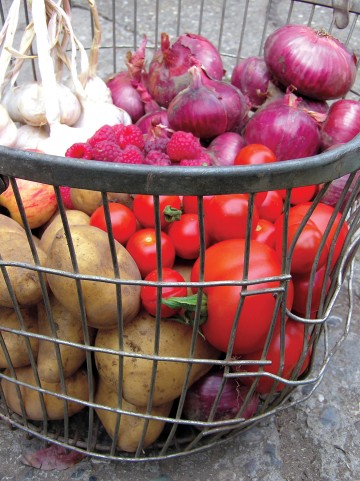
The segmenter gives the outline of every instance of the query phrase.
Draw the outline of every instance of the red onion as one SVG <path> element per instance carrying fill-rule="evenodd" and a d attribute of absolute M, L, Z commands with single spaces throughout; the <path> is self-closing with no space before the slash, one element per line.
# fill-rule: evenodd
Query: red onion
<path fill-rule="evenodd" d="M 300 101 L 298 105 L 299 108 L 304 110 L 321 114 L 325 115 L 328 113 L 329 109 L 329 104 L 325 101 L 313 99 L 306 97 L 302 96 L 304 97 L 300 97 Z"/>
<path fill-rule="evenodd" d="M 251 109 L 256 109 L 266 101 L 271 80 L 271 75 L 263 57 L 257 56 L 252 56 L 242 60 L 234 67 L 231 78 L 231 84 L 238 88 L 247 98 Z"/>
<path fill-rule="evenodd" d="M 157 110 L 160 108 L 152 98 L 145 87 L 142 82 L 142 74 L 144 67 L 145 55 L 145 51 L 147 40 L 145 36 L 139 48 L 133 55 L 130 51 L 127 55 L 126 60 L 127 70 L 119 72 L 107 80 L 106 84 L 110 90 L 113 102 L 116 106 L 125 110 L 130 116 L 134 123 L 147 112 Z"/>
<path fill-rule="evenodd" d="M 217 395 L 222 384 L 223 374 L 220 370 L 213 370 L 202 377 L 188 389 L 183 408 L 184 415 L 189 419 L 195 421 L 207 421 Z M 214 421 L 231 419 L 235 418 L 243 405 L 245 399 L 249 388 L 242 385 L 234 378 L 228 378 L 225 382 L 213 419 Z M 253 394 L 249 399 L 241 414 L 242 418 L 249 419 L 254 415 L 258 407 L 259 399 L 257 394 Z"/>
<path fill-rule="evenodd" d="M 279 28 L 267 37 L 264 47 L 264 57 L 269 70 L 286 89 L 289 85 L 295 87 L 298 95 L 303 95 L 320 100 L 334 99 L 344 96 L 349 90 L 355 81 L 356 77 L 356 57 L 338 40 L 323 30 L 317 31 L 305 25 L 288 24 Z"/>
<path fill-rule="evenodd" d="M 165 33 L 161 34 L 161 47 L 154 55 L 150 63 L 147 78 L 147 86 L 151 95 L 158 104 L 164 107 L 167 107 L 176 94 L 188 86 L 191 79 L 188 71 L 191 66 L 195 65 L 202 66 L 207 72 L 210 77 L 220 80 L 224 76 L 224 71 L 221 57 L 215 46 L 207 39 L 199 35 L 191 34 L 180 35 L 171 47 L 169 36 Z"/>
<path fill-rule="evenodd" d="M 174 99 L 170 102 L 168 109 L 168 117 L 171 129 L 180 130 L 193 133 L 197 137 L 204 139 L 211 139 L 222 133 L 242 127 L 244 123 L 247 112 L 247 105 L 244 97 L 237 88 L 226 82 L 213 80 L 209 78 L 201 67 L 194 66 L 189 69 L 191 76 L 191 83 L 187 88 L 178 93 Z"/>
<path fill-rule="evenodd" d="M 326 192 L 320 201 L 333 207 L 334 207 L 340 198 L 344 191 L 345 186 L 349 178 L 350 174 L 345 175 L 332 181 Z M 355 188 L 359 189 L 357 185 L 360 179 L 360 169 L 355 175 L 347 191 L 343 202 L 340 208 L 341 211 L 343 211 L 350 196 Z"/>
<path fill-rule="evenodd" d="M 325 149 L 341 143 L 345 143 L 351 140 L 360 133 L 360 104 L 358 101 L 347 99 L 342 99 L 333 103 L 330 108 L 326 118 L 321 128 L 322 146 Z"/>
<path fill-rule="evenodd" d="M 155 127 L 160 124 L 166 127 L 170 127 L 169 123 L 167 111 L 166 109 L 160 109 L 160 110 L 148 113 L 141 117 L 136 123 L 136 124 L 144 134 L 148 133 Z"/>
<path fill-rule="evenodd" d="M 258 111 L 251 118 L 246 127 L 244 136 L 247 143 L 256 143 L 265 145 L 273 151 L 279 161 L 308 157 L 314 155 L 319 151 L 320 143 L 320 129 L 315 119 L 308 113 L 298 107 L 299 100 L 292 94 L 286 94 L 283 99 L 274 101 Z"/>
<path fill-rule="evenodd" d="M 207 148 L 207 151 L 213 160 L 213 165 L 226 166 L 233 165 L 236 156 L 240 149 L 246 145 L 245 139 L 239 134 L 235 132 L 226 132 L 219 135 L 213 139 Z"/>

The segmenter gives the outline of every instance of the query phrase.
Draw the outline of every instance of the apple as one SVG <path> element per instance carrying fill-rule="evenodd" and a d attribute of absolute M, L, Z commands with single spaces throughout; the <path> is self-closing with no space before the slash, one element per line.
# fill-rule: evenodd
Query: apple
<path fill-rule="evenodd" d="M 35 229 L 41 226 L 51 218 L 58 208 L 55 192 L 53 186 L 23 179 L 16 179 L 16 181 L 20 194 L 30 228 Z M 0 205 L 4 207 L 8 210 L 10 217 L 16 221 L 21 225 L 23 224 L 16 199 L 11 185 L 9 185 L 7 189 L 0 195 Z"/>

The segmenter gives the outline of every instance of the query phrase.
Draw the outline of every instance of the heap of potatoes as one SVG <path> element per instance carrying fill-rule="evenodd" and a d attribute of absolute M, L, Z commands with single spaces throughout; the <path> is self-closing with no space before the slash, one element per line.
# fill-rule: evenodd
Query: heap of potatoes
<path fill-rule="evenodd" d="M 212 363 L 187 363 L 173 358 L 216 359 L 220 354 L 189 326 L 173 321 L 161 321 L 159 330 L 156 319 L 142 309 L 140 300 L 141 276 L 137 265 L 125 248 L 115 240 L 115 254 L 111 250 L 107 233 L 89 224 L 91 212 L 102 200 L 94 199 L 92 206 L 66 211 L 66 230 L 59 212 L 41 229 L 41 235 L 29 238 L 23 227 L 9 217 L 0 214 L 0 257 L 4 264 L 0 272 L 0 368 L 2 372 L 1 384 L 6 404 L 13 412 L 30 420 L 58 420 L 75 414 L 92 404 L 109 437 L 117 436 L 116 443 L 120 450 L 133 452 L 151 445 L 161 434 L 174 402 L 180 396 L 185 381 L 190 385 L 211 369 Z M 68 245 L 66 233 L 68 228 L 73 242 Z M 79 192 L 80 208 L 82 195 L 87 192 Z M 116 258 L 114 268 L 113 254 Z"/>

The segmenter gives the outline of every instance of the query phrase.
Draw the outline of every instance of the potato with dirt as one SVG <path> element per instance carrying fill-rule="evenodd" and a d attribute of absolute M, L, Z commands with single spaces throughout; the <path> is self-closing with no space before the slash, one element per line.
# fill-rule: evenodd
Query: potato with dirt
<path fill-rule="evenodd" d="M 82 296 L 88 325 L 95 328 L 111 329 L 119 324 L 118 305 L 121 306 L 122 319 L 125 324 L 135 317 L 140 308 L 140 285 L 131 282 L 141 280 L 141 276 L 137 265 L 124 246 L 114 240 L 115 253 L 119 270 L 119 278 L 123 284 L 117 289 L 115 280 L 116 276 L 107 233 L 95 227 L 86 225 L 79 225 L 71 227 L 71 235 L 77 262 L 78 273 L 91 278 L 80 280 Z M 45 266 L 67 272 L 69 276 L 51 274 L 47 275 L 50 288 L 54 295 L 63 306 L 75 316 L 80 316 L 80 305 L 76 280 L 70 276 L 76 273 L 71 259 L 67 238 L 62 228 L 56 235 L 50 247 Z"/>
<path fill-rule="evenodd" d="M 37 385 L 32 366 L 28 366 L 15 369 L 15 375 L 17 381 L 31 385 L 33 387 L 18 385 L 23 403 L 27 419 L 37 421 L 41 421 L 45 419 L 52 420 L 59 420 L 64 419 L 67 404 L 67 414 L 71 416 L 81 411 L 85 406 L 85 404 L 77 401 L 68 401 L 58 396 L 62 394 L 62 388 L 61 383 L 48 383 L 44 381 L 40 381 L 40 387 L 48 392 L 41 394 Z M 89 400 L 89 385 L 88 376 L 85 370 L 81 369 L 65 380 L 65 385 L 66 395 L 75 399 L 85 402 Z M 6 404 L 9 408 L 17 414 L 22 415 L 21 403 L 19 399 L 15 377 L 10 380 L 3 378 L 1 382 Z M 3 372 L 4 376 L 12 377 L 8 369 Z M 46 413 L 43 412 L 41 399 L 42 394 Z"/>
<path fill-rule="evenodd" d="M 38 338 L 26 335 L 39 333 L 36 307 L 21 308 L 19 311 L 20 318 L 14 308 L 0 307 L 0 329 L 2 340 L 0 344 L 0 368 L 9 368 L 6 353 L 10 356 L 11 363 L 14 368 L 27 366 L 31 363 L 31 359 L 37 359 L 39 343 Z M 19 333 L 11 332 L 13 331 L 19 331 Z M 10 331 L 4 330 L 9 329 Z"/>
<path fill-rule="evenodd" d="M 46 276 L 39 271 L 33 268 L 36 264 L 31 248 L 25 233 L 20 231 L 2 230 L 0 237 L 0 255 L 2 260 L 7 263 L 23 263 L 27 266 L 18 266 L 10 265 L 6 266 L 6 272 L 16 299 L 20 307 L 26 307 L 36 305 L 43 297 L 42 285 L 46 289 Z M 0 306 L 13 308 L 14 305 L 3 273 L 0 270 Z M 36 250 L 39 262 L 39 266 L 44 266 L 46 255 L 41 248 L 37 247 Z"/>
<path fill-rule="evenodd" d="M 143 414 L 144 417 L 135 416 L 128 414 L 122 414 L 120 421 L 117 439 L 117 446 L 120 450 L 128 452 L 135 452 L 141 441 L 146 420 L 147 408 L 133 405 L 122 398 L 121 403 L 121 409 L 137 414 Z M 118 394 L 111 389 L 103 380 L 99 379 L 95 398 L 95 402 L 106 407 L 114 408 L 118 408 L 120 405 L 118 401 Z M 143 441 L 140 449 L 144 449 L 156 441 L 160 435 L 164 428 L 165 424 L 164 420 L 151 419 L 147 425 Z M 105 409 L 95 408 L 97 414 L 109 436 L 114 440 L 117 418 L 117 413 Z M 152 408 L 150 415 L 166 417 L 169 415 L 172 405 L 172 401 L 163 405 L 157 406 Z"/>
<path fill-rule="evenodd" d="M 61 381 L 61 372 L 65 378 L 74 374 L 84 362 L 86 358 L 86 349 L 67 344 L 61 343 L 63 341 L 70 343 L 84 345 L 84 334 L 80 317 L 73 315 L 52 295 L 50 297 L 50 304 L 51 312 L 48 313 L 43 302 L 38 304 L 38 318 L 39 334 L 49 337 L 51 340 L 39 339 L 38 361 L 37 359 L 39 379 L 51 383 L 57 383 Z M 93 329 L 89 328 L 91 332 L 88 333 L 89 343 L 93 337 Z"/>
<path fill-rule="evenodd" d="M 194 329 L 190 326 L 171 320 L 161 320 L 159 328 L 159 343 L 158 356 L 167 357 L 182 358 L 184 361 L 158 360 L 153 398 L 153 406 L 158 406 L 176 399 L 181 393 L 188 369 L 190 367 L 189 386 L 211 369 L 213 360 L 218 358 L 219 352 L 207 343 L 198 332 L 196 336 L 195 347 L 191 357 L 197 360 L 209 359 L 209 362 L 197 363 L 190 364 L 187 360 L 190 356 Z M 132 356 L 123 355 L 123 380 L 122 391 L 124 399 L 129 403 L 139 406 L 146 406 L 149 399 L 153 367 L 156 363 L 152 359 L 133 356 L 138 355 L 154 356 L 157 339 L 157 320 L 146 312 L 142 310 L 133 320 L 124 327 L 123 334 L 123 351 L 130 353 Z M 95 355 L 96 366 L 100 377 L 114 391 L 118 390 L 119 368 L 119 355 L 96 350 Z M 117 329 L 107 330 L 102 329 L 97 332 L 95 343 L 96 347 L 117 351 L 119 347 L 119 335 Z"/>

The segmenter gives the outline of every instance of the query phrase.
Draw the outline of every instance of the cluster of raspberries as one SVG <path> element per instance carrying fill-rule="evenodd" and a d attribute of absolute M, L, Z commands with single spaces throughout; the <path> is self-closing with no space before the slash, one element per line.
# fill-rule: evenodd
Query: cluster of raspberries
<path fill-rule="evenodd" d="M 134 124 L 128 125 L 119 124 L 112 126 L 104 125 L 98 131 L 84 143 L 74 143 L 66 152 L 66 157 L 103 161 L 127 164 L 137 164 L 158 165 L 208 166 L 212 164 L 211 158 L 205 148 L 201 145 L 200 140 L 191 133 L 176 131 L 169 137 L 155 137 L 151 135 L 144 135 L 138 126 Z"/>

